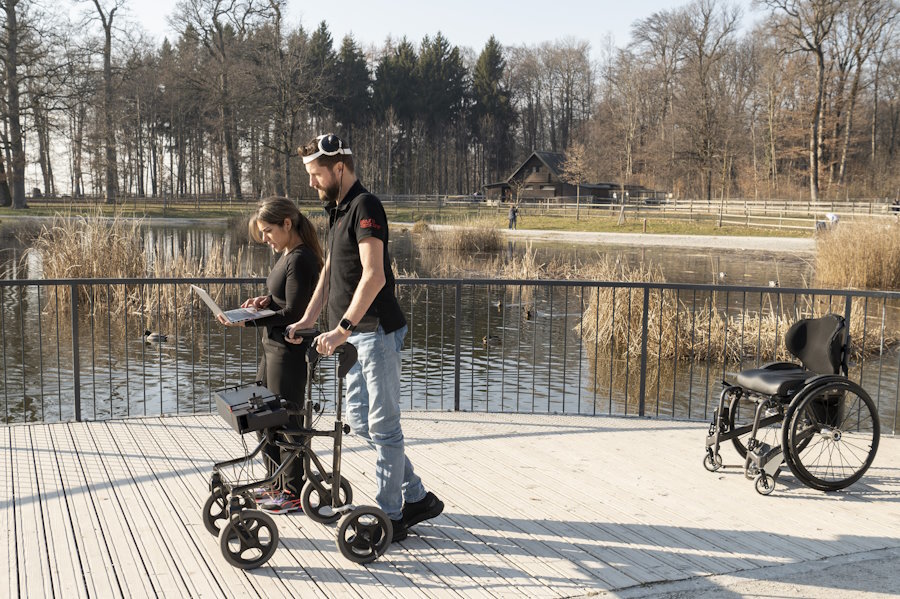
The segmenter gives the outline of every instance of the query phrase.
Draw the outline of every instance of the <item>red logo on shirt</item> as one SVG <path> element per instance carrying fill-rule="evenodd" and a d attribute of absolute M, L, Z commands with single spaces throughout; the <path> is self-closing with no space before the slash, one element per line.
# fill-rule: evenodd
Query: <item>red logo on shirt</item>
<path fill-rule="evenodd" d="M 363 229 L 373 229 L 378 230 L 382 228 L 381 225 L 371 218 L 361 219 L 359 226 Z"/>

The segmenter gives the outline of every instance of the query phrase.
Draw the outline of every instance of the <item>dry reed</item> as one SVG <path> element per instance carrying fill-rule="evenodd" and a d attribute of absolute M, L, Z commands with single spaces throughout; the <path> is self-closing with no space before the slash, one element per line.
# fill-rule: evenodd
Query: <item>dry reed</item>
<path fill-rule="evenodd" d="M 822 287 L 892 290 L 900 289 L 900 219 L 887 222 L 854 222 L 842 223 L 832 230 L 821 234 L 816 242 L 816 285 Z"/>
<path fill-rule="evenodd" d="M 420 237 L 420 246 L 424 248 L 450 250 L 461 253 L 484 252 L 496 251 L 500 249 L 502 241 L 499 231 L 491 225 L 470 221 L 464 226 L 457 226 L 439 231 L 427 226 L 423 228 L 419 227 L 417 222 L 413 229 L 421 228 Z"/>
<path fill-rule="evenodd" d="M 240 275 L 239 266 L 243 261 L 243 248 L 229 259 L 225 254 L 224 244 L 215 244 L 208 248 L 205 256 L 199 257 L 199 248 L 194 248 L 191 240 L 181 251 L 173 252 L 164 247 L 161 240 L 149 248 L 144 246 L 141 230 L 142 220 L 126 219 L 118 214 L 107 219 L 98 213 L 87 216 L 56 215 L 49 224 L 43 226 L 26 254 L 37 256 L 45 279 L 147 278 L 160 277 L 169 278 L 236 277 Z M 79 302 L 92 316 L 101 310 L 116 314 L 159 314 L 164 318 L 175 314 L 184 315 L 199 302 L 187 285 L 162 285 L 151 292 L 144 283 L 127 285 L 78 285 Z M 59 308 L 64 311 L 69 309 L 71 286 L 59 286 Z M 221 288 L 209 290 L 218 300 L 222 292 Z M 54 310 L 57 302 L 46 304 L 45 310 Z"/>
<path fill-rule="evenodd" d="M 672 290 L 651 290 L 648 297 L 647 316 L 648 336 L 647 351 L 649 357 L 690 361 L 723 360 L 735 363 L 756 357 L 777 360 L 792 360 L 783 344 L 783 335 L 793 323 L 802 318 L 816 317 L 831 312 L 844 313 L 841 302 L 829 304 L 823 300 L 814 303 L 807 298 L 792 310 L 784 310 L 769 303 L 768 311 L 744 312 L 738 315 L 726 315 L 719 307 L 719 292 L 712 292 L 690 307 Z M 596 344 L 600 350 L 616 356 L 640 355 L 642 342 L 643 292 L 639 289 L 602 287 L 592 289 L 579 330 L 586 342 Z M 854 359 L 878 353 L 898 343 L 898 330 L 884 330 L 884 337 L 879 326 L 865 326 L 865 307 L 859 301 L 851 306 L 850 329 L 853 333 L 851 354 Z M 660 269 L 644 266 L 629 268 L 605 257 L 582 274 L 593 280 L 606 281 L 664 283 Z"/>

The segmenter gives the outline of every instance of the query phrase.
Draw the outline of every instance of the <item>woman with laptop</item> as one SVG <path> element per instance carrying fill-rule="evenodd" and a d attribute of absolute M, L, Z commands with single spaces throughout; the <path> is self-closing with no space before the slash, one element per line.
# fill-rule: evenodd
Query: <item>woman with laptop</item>
<path fill-rule="evenodd" d="M 247 299 L 240 307 L 271 310 L 275 313 L 262 318 L 233 323 L 220 314 L 217 319 L 227 326 L 252 326 L 265 328 L 262 338 L 263 351 L 258 370 L 257 377 L 269 390 L 285 398 L 292 409 L 299 411 L 303 404 L 307 373 L 304 355 L 307 346 L 287 343 L 283 336 L 285 328 L 303 316 L 317 283 L 325 258 L 314 227 L 289 198 L 271 197 L 260 202 L 249 223 L 250 237 L 257 242 L 269 245 L 278 258 L 266 281 L 269 294 Z M 300 494 L 304 482 L 302 461 L 296 460 L 284 477 L 284 488 L 265 499 L 259 507 L 272 513 L 286 513 L 300 509 Z M 279 447 L 269 445 L 263 449 L 272 472 L 281 462 Z M 291 426 L 297 428 L 303 427 L 298 416 L 291 416 Z"/>

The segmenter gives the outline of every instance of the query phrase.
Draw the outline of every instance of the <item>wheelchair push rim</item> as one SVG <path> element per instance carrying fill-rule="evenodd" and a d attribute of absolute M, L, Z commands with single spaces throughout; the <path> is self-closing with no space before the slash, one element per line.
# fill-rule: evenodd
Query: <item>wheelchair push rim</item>
<path fill-rule="evenodd" d="M 782 433 L 785 461 L 791 471 L 803 484 L 818 490 L 833 491 L 845 488 L 859 480 L 871 465 L 877 451 L 880 435 L 880 424 L 876 407 L 867 393 L 857 384 L 846 379 L 828 381 L 807 390 L 792 402 L 785 416 Z"/>

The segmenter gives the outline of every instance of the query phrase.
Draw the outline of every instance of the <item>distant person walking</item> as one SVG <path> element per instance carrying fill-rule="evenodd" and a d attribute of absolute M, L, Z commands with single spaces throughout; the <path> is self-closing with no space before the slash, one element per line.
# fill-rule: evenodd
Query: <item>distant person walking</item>
<path fill-rule="evenodd" d="M 516 229 L 518 209 L 516 205 L 512 204 L 509 209 L 508 216 L 508 229 L 512 230 Z"/>

